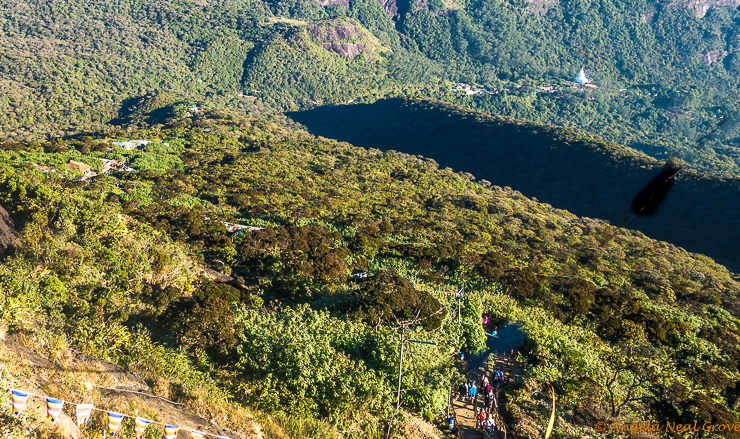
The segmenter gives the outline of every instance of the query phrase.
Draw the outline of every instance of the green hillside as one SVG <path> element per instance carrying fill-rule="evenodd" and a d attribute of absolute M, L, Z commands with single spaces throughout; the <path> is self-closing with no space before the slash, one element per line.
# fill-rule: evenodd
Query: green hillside
<path fill-rule="evenodd" d="M 435 159 L 442 166 L 469 173 L 489 184 L 512 187 L 529 196 L 580 215 L 607 220 L 617 226 L 633 228 L 654 237 L 721 260 L 735 271 L 740 267 L 740 238 L 738 234 L 740 182 L 737 177 L 731 178 L 702 174 L 687 170 L 679 174 L 675 185 L 656 214 L 651 216 L 635 216 L 629 206 L 633 198 L 659 172 L 662 164 L 645 155 L 583 132 L 494 116 L 435 101 L 408 99 L 387 99 L 370 104 L 326 106 L 302 112 L 287 113 L 295 120 L 304 124 L 314 134 L 346 141 L 362 147 L 396 151 Z"/>
<path fill-rule="evenodd" d="M 442 1 L 421 2 L 426 8 L 413 7 L 397 17 L 398 27 L 421 52 L 445 67 L 446 79 L 502 89 L 527 85 L 527 92 L 503 93 L 504 97 L 476 96 L 454 100 L 503 115 L 583 129 L 661 157 L 677 154 L 685 160 L 696 161 L 703 170 L 737 172 L 737 132 L 695 157 L 692 148 L 716 117 L 727 116 L 728 110 L 737 107 L 740 33 L 737 6 L 713 1 L 684 2 L 626 1 L 478 1 L 470 1 L 462 8 L 454 8 Z M 583 65 L 597 89 L 574 90 L 565 80 L 571 81 Z M 552 85 L 563 94 L 539 93 L 539 85 Z"/>
<path fill-rule="evenodd" d="M 245 64 L 243 82 L 246 89 L 257 95 L 264 96 L 267 102 L 279 108 L 302 108 L 307 104 L 346 101 L 371 91 L 380 92 L 386 85 L 387 66 L 386 57 L 392 54 L 390 47 L 385 46 L 356 20 L 340 18 L 296 25 L 286 29 L 278 26 L 266 35 L 264 40 L 253 52 Z"/>
<path fill-rule="evenodd" d="M 438 423 L 445 408 L 449 385 L 459 383 L 461 370 L 450 350 L 474 353 L 484 349 L 486 336 L 480 323 L 482 314 L 521 325 L 527 338 L 517 357 L 527 374 L 504 392 L 502 398 L 517 438 L 541 437 L 549 411 L 545 396 L 535 389 L 550 381 L 556 390 L 559 417 L 554 430 L 559 437 L 593 436 L 596 421 L 737 423 L 740 320 L 739 283 L 727 269 L 708 258 L 595 219 L 583 218 L 527 198 L 513 189 L 477 184 L 469 175 L 438 168 L 436 161 L 396 152 L 359 148 L 231 113 L 209 113 L 154 129 L 132 130 L 68 141 L 4 144 L 0 159 L 1 202 L 15 218 L 21 241 L 14 255 L 0 263 L 0 323 L 47 358 L 60 358 L 67 347 L 115 362 L 152 381 L 178 384 L 168 396 L 206 417 L 218 410 L 219 422 L 244 429 L 245 410 L 263 414 L 287 437 L 382 437 L 392 417 L 409 419 L 413 414 Z M 107 158 L 128 159 L 137 171 L 118 171 L 93 177 L 91 182 L 75 181 L 64 165 L 69 159 L 96 164 L 114 141 L 134 138 L 154 141 L 137 151 L 114 149 Z M 399 323 L 416 315 L 428 318 L 409 326 L 405 336 L 439 343 L 435 346 L 406 344 L 402 412 L 394 413 L 399 348 Z M 453 312 L 463 276 L 467 289 L 460 317 Z M 207 280 L 201 266 L 231 277 L 226 283 Z M 261 228 L 230 234 L 221 221 Z M 55 392 L 85 392 L 72 384 L 54 383 Z M 367 271 L 370 277 L 362 283 L 348 280 L 353 271 Z M 42 173 L 33 163 L 53 168 L 55 172 Z M 393 423 L 400 438 L 402 423 Z"/>
<path fill-rule="evenodd" d="M 421 83 L 430 73 L 421 71 L 416 78 L 400 78 L 415 67 L 403 65 L 415 55 L 404 56 L 394 31 L 377 3 L 356 1 L 351 9 L 352 24 L 312 2 L 304 7 L 295 6 L 309 22 L 281 18 L 282 9 L 266 2 L 245 0 L 221 4 L 156 0 L 135 3 L 119 2 L 76 3 L 64 1 L 53 1 L 37 5 L 33 2 L 13 1 L 0 5 L 4 17 L 0 33 L 5 48 L 0 59 L 1 95 L 0 136 L 10 139 L 42 139 L 104 128 L 107 124 L 119 124 L 153 109 L 180 104 L 200 104 L 210 108 L 227 107 L 268 114 L 316 101 L 341 102 L 359 94 L 372 95 L 395 89 L 399 83 Z M 352 27 L 352 35 L 345 41 L 321 40 L 318 35 L 308 36 L 316 28 L 326 27 L 327 21 Z M 352 59 L 329 48 L 323 49 L 323 42 L 362 44 L 362 56 Z M 400 65 L 389 69 L 388 57 L 394 54 Z M 148 101 L 151 108 L 141 109 L 141 100 Z"/>
<path fill-rule="evenodd" d="M 738 49 L 737 10 L 721 2 L 583 1 L 547 1 L 335 0 L 195 2 L 180 0 L 147 0 L 140 2 L 89 2 L 12 0 L 1 4 L 0 40 L 5 43 L 0 62 L 0 137 L 40 140 L 91 131 L 137 119 L 142 114 L 141 101 L 156 109 L 197 104 L 212 109 L 225 107 L 262 115 L 348 101 L 371 102 L 380 97 L 420 94 L 503 115 L 582 129 L 663 159 L 675 154 L 705 171 L 736 173 L 740 164 L 736 128 L 727 131 L 699 154 L 693 150 L 697 140 L 737 107 Z M 449 86 L 456 81 L 496 90 L 498 95 L 452 93 Z M 571 81 L 582 65 L 598 88 L 573 88 Z M 352 30 L 341 35 L 317 30 L 332 27 Z M 557 93 L 539 89 L 549 84 Z"/>

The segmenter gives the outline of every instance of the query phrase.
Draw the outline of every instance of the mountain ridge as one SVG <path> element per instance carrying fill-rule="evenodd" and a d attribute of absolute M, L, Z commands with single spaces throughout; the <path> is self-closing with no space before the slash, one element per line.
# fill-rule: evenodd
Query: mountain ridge
<path fill-rule="evenodd" d="M 701 253 L 709 254 L 737 270 L 740 265 L 740 255 L 735 250 L 740 242 L 740 234 L 735 226 L 740 220 L 740 211 L 734 207 L 740 203 L 740 178 L 708 176 L 688 169 L 682 172 L 656 215 L 638 217 L 629 207 L 632 199 L 660 170 L 662 163 L 646 155 L 581 132 L 504 118 L 432 101 L 395 99 L 368 104 L 322 107 L 300 113 L 287 113 L 295 120 L 306 125 L 313 134 L 345 141 L 368 148 L 389 149 L 414 155 L 421 154 L 458 171 L 468 172 L 499 186 L 511 186 L 529 196 L 580 215 L 608 220 L 618 226 L 628 225 L 649 235 Z"/>

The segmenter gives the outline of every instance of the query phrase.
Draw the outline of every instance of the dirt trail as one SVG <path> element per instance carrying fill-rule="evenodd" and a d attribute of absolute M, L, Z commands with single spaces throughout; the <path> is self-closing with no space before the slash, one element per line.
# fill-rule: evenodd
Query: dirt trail
<path fill-rule="evenodd" d="M 519 326 L 506 324 L 499 328 L 497 337 L 489 337 L 487 342 L 488 350 L 488 354 L 493 354 L 493 363 L 486 364 L 489 370 L 495 370 L 500 367 L 508 379 L 507 383 L 513 383 L 524 373 L 520 365 L 511 357 L 523 344 L 525 335 Z M 484 357 L 481 362 L 485 361 Z"/>
<path fill-rule="evenodd" d="M 464 439 L 481 439 L 481 432 L 477 427 L 473 407 L 473 405 L 469 403 L 464 403 L 456 399 L 452 402 L 452 407 L 456 415 L 458 430 L 460 437 Z"/>
<path fill-rule="evenodd" d="M 519 349 L 524 341 L 524 334 L 519 326 L 506 324 L 499 328 L 497 337 L 489 337 L 487 341 L 487 349 L 485 353 L 472 358 L 469 364 L 470 369 L 467 375 L 467 379 L 474 379 L 476 383 L 480 383 L 484 374 L 491 378 L 491 372 L 499 368 L 504 372 L 507 378 L 507 385 L 514 383 L 524 372 L 520 365 L 512 358 L 511 354 Z M 452 407 L 456 415 L 459 434 L 462 439 L 480 439 L 482 434 L 476 423 L 476 417 L 484 403 L 480 397 L 473 402 L 461 402 L 457 398 L 453 399 Z M 504 435 L 499 428 L 497 435 L 499 439 L 504 439 Z M 488 362 L 489 357 L 492 362 Z"/>

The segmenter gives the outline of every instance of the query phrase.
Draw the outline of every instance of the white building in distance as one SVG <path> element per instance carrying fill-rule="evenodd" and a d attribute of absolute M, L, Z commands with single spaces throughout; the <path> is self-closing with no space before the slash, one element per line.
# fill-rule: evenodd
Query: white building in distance
<path fill-rule="evenodd" d="M 576 77 L 574 78 L 574 82 L 581 84 L 587 84 L 591 82 L 586 76 L 584 69 L 584 67 L 582 67 L 580 71 Z"/>

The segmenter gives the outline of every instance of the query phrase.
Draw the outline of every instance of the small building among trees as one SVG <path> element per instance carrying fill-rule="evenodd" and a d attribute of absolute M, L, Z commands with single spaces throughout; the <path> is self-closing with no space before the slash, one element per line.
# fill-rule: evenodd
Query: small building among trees
<path fill-rule="evenodd" d="M 67 165 L 69 169 L 75 172 L 81 173 L 87 176 L 91 176 L 93 173 L 91 166 L 83 163 L 72 160 L 71 159 Z"/>

